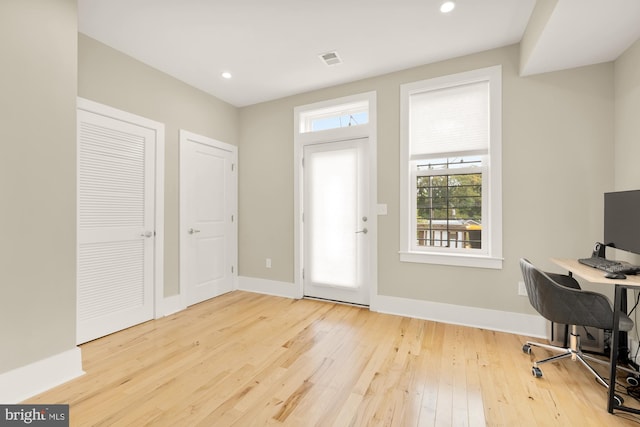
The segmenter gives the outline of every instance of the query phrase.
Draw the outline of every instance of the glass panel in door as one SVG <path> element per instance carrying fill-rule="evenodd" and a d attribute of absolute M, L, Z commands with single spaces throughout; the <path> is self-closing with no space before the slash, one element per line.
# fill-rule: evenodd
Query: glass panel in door
<path fill-rule="evenodd" d="M 366 285 L 366 276 L 368 256 L 367 221 L 367 166 L 366 157 L 367 139 L 352 140 L 309 145 L 304 148 L 304 261 L 305 272 L 304 287 L 305 295 L 360 304 L 368 304 L 368 289 Z"/>

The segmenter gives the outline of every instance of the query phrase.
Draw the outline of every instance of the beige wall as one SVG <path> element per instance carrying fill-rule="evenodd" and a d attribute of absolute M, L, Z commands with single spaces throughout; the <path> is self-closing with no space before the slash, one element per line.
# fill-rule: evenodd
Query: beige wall
<path fill-rule="evenodd" d="M 615 61 L 615 148 L 614 152 L 615 158 L 614 181 L 616 190 L 634 190 L 640 188 L 640 169 L 637 164 L 640 157 L 640 40 L 638 40 Z"/>
<path fill-rule="evenodd" d="M 614 161 L 614 190 L 619 191 L 640 189 L 640 169 L 637 163 L 640 155 L 640 41 L 639 39 L 621 55 L 614 63 L 615 84 L 615 138 Z M 640 256 L 618 251 L 617 256 L 640 265 Z"/>
<path fill-rule="evenodd" d="M 293 108 L 298 105 L 369 91 L 377 91 L 378 117 L 378 202 L 388 204 L 388 215 L 379 217 L 378 268 L 379 294 L 514 312 L 533 313 L 527 299 L 517 295 L 517 283 L 520 279 L 518 259 L 524 256 L 546 268 L 553 268 L 548 257 L 578 257 L 588 255 L 594 242 L 600 238 L 602 219 L 602 193 L 613 188 L 613 111 L 614 101 L 613 64 L 609 63 L 524 78 L 518 77 L 519 47 L 511 46 L 270 102 L 241 108 L 240 171 L 240 275 L 292 283 L 294 279 L 293 264 Z M 503 65 L 503 227 L 504 266 L 503 270 L 492 270 L 406 263 L 399 262 L 399 92 L 400 84 L 497 64 Z M 273 259 L 273 269 L 266 269 L 263 260 L 268 257 Z"/>
<path fill-rule="evenodd" d="M 76 159 L 75 117 L 77 69 L 77 13 L 75 0 L 3 0 L 0 6 L 0 163 L 0 373 L 67 351 L 75 347 L 75 315 L 76 271 L 75 240 L 76 199 L 75 195 Z"/>
<path fill-rule="evenodd" d="M 183 129 L 237 146 L 239 137 L 239 113 L 235 107 L 173 78 L 82 34 L 78 34 L 78 96 L 154 120 L 165 124 L 165 266 L 164 270 L 165 296 L 177 295 L 179 291 L 179 130 Z"/>

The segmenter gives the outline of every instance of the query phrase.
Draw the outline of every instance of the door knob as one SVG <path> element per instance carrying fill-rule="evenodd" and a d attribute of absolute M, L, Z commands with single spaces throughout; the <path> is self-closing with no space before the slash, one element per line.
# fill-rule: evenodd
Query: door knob
<path fill-rule="evenodd" d="M 361 230 L 359 231 L 354 232 L 357 234 L 360 233 L 366 234 L 368 233 L 368 229 L 366 227 Z"/>
<path fill-rule="evenodd" d="M 191 234 L 199 233 L 201 231 L 193 228 L 189 228 L 188 233 Z"/>
<path fill-rule="evenodd" d="M 144 237 L 148 238 L 153 236 L 154 233 L 151 231 L 145 231 L 140 234 L 140 237 Z"/>

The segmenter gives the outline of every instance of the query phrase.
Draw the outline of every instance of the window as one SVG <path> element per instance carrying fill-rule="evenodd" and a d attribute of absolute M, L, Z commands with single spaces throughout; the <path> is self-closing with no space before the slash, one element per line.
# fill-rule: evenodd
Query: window
<path fill-rule="evenodd" d="M 300 133 L 315 132 L 330 129 L 334 129 L 355 126 L 369 123 L 369 103 L 366 101 L 357 101 L 328 107 L 300 113 L 299 124 L 299 129 Z"/>
<path fill-rule="evenodd" d="M 494 268 L 502 268 L 501 191 L 501 68 L 497 66 L 448 76 L 401 85 L 401 261 Z"/>
<path fill-rule="evenodd" d="M 482 249 L 481 235 L 482 225 L 482 161 L 480 157 L 462 157 L 458 159 L 439 159 L 432 162 L 417 162 L 416 184 L 416 251 L 425 247 L 438 248 Z"/>

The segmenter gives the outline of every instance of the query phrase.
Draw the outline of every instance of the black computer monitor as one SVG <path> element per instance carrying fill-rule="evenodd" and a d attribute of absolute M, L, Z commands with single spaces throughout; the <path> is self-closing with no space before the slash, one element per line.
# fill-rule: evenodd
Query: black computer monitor
<path fill-rule="evenodd" d="M 640 190 L 610 192 L 604 194 L 604 242 L 608 245 L 615 247 L 617 249 L 633 253 L 640 254 Z"/>

